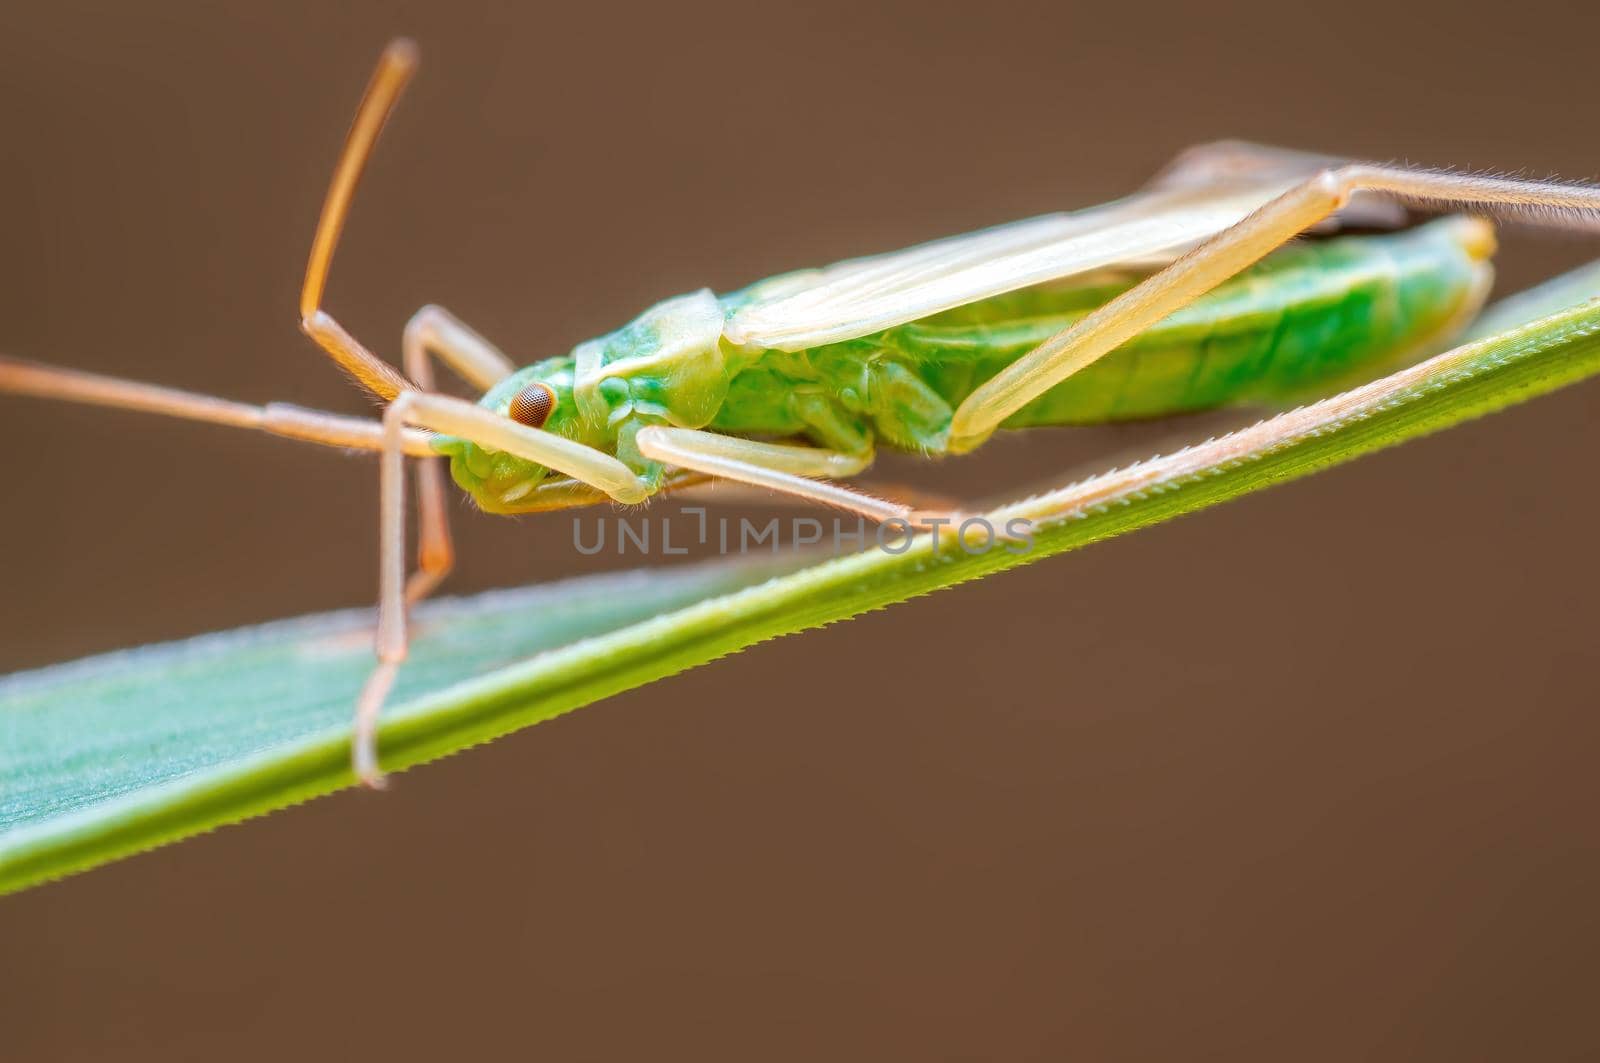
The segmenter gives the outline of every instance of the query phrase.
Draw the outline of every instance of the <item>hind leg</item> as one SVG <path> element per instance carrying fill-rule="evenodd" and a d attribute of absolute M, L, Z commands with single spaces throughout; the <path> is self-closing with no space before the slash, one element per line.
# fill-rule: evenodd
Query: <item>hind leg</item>
<path fill-rule="evenodd" d="M 1035 348 L 972 393 L 956 411 L 951 428 L 953 450 L 971 449 L 983 441 L 1003 420 L 1046 391 L 1345 207 L 1356 194 L 1372 194 L 1392 201 L 1435 209 L 1477 208 L 1487 212 L 1520 213 L 1570 229 L 1600 229 L 1600 187 L 1437 173 L 1355 163 L 1319 172 Z"/>

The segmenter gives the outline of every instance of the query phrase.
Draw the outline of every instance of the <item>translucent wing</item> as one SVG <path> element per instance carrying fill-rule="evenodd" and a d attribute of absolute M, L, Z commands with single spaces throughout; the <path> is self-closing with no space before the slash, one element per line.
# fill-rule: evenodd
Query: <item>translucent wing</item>
<path fill-rule="evenodd" d="M 1233 224 L 1295 184 L 1294 179 L 1275 173 L 1214 184 L 1165 181 L 1127 199 L 1077 212 L 1047 215 L 875 256 L 845 261 L 822 269 L 781 276 L 746 291 L 747 301 L 730 315 L 723 333 L 731 342 L 772 349 L 798 350 L 861 336 L 1008 291 L 1117 266 L 1154 267 L 1170 261 L 1195 244 Z"/>

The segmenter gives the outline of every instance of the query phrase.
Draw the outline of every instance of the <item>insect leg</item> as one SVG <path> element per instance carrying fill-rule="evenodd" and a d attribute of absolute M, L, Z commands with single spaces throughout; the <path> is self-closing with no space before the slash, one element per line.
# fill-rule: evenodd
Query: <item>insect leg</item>
<path fill-rule="evenodd" d="M 1344 207 L 1356 193 L 1372 193 L 1430 209 L 1470 208 L 1526 216 L 1571 228 L 1600 229 L 1600 189 L 1587 186 L 1427 172 L 1354 163 L 1322 171 L 1206 241 L 1170 265 L 1041 344 L 973 392 L 955 412 L 951 427 L 952 450 L 970 450 L 1028 402 Z"/>
<path fill-rule="evenodd" d="M 1334 156 L 1260 144 L 1241 140 L 1222 140 L 1185 149 L 1148 183 L 1151 190 L 1213 189 L 1240 182 L 1281 181 L 1287 183 L 1307 178 L 1348 161 Z M 1349 226 L 1378 229 L 1398 229 L 1411 220 L 1405 205 L 1373 195 L 1358 195 L 1333 216 L 1310 228 L 1314 232 L 1332 231 Z"/>
<path fill-rule="evenodd" d="M 403 392 L 387 408 L 383 417 L 384 447 L 380 460 L 379 544 L 379 568 L 380 584 L 375 652 L 378 660 L 356 700 L 352 746 L 352 767 L 360 783 L 372 789 L 382 789 L 386 782 L 377 761 L 376 732 L 379 715 L 408 651 L 406 583 L 404 567 L 405 537 L 404 458 L 400 441 L 413 400 L 414 392 Z"/>
<path fill-rule="evenodd" d="M 714 478 L 701 481 L 674 491 L 674 497 L 692 501 L 737 505 L 782 502 L 805 506 L 810 500 L 786 494 L 777 494 L 746 483 Z M 876 481 L 865 483 L 857 483 L 868 494 L 892 503 L 902 503 L 915 513 L 955 513 L 961 509 L 960 503 L 951 497 L 932 493 L 915 486 L 901 483 Z"/>
<path fill-rule="evenodd" d="M 533 462 L 590 486 L 618 503 L 631 504 L 641 502 L 654 491 L 655 485 L 612 456 L 558 434 L 525 426 L 469 402 L 441 394 L 410 391 L 404 393 L 407 424 L 458 437 Z"/>
<path fill-rule="evenodd" d="M 404 329 L 402 340 L 403 365 L 407 374 L 426 392 L 434 389 L 432 374 L 426 360 L 433 354 L 481 392 L 488 390 L 515 371 L 516 367 L 499 349 L 444 308 L 430 305 L 421 308 L 411 317 Z"/>
<path fill-rule="evenodd" d="M 485 391 L 516 370 L 513 364 L 495 347 L 443 308 L 429 305 L 422 308 L 407 322 L 402 339 L 403 369 L 422 391 L 434 391 L 436 386 L 430 355 L 436 356 L 469 383 Z M 453 568 L 455 556 L 450 530 L 443 457 L 421 460 L 417 467 L 418 535 L 418 569 L 407 581 L 405 597 L 408 605 L 413 605 L 431 593 Z"/>
<path fill-rule="evenodd" d="M 1237 140 L 1222 140 L 1189 147 L 1178 154 L 1151 180 L 1150 185 L 1161 187 L 1210 187 L 1235 181 L 1279 178 L 1289 181 L 1309 176 L 1344 161 L 1336 157 Z"/>
<path fill-rule="evenodd" d="M 580 481 L 565 478 L 544 481 L 525 497 L 517 501 L 513 511 L 519 514 L 567 509 L 593 505 L 613 500 L 606 493 Z M 706 483 L 710 478 L 703 474 L 684 470 L 664 477 L 655 487 L 654 494 L 677 493 Z"/>
<path fill-rule="evenodd" d="M 852 476 L 870 464 L 871 456 L 859 457 L 817 448 L 766 443 L 690 429 L 653 426 L 640 430 L 636 438 L 640 452 L 650 459 L 719 478 L 772 490 L 859 514 L 880 523 L 896 519 L 915 524 L 926 515 L 914 507 L 811 478 Z"/>
<path fill-rule="evenodd" d="M 380 467 L 380 587 L 376 644 L 377 664 L 357 698 L 351 765 L 361 783 L 377 789 L 385 785 L 377 760 L 376 733 L 379 714 L 408 651 L 405 546 L 404 460 L 406 435 L 412 426 L 424 426 L 543 464 L 623 503 L 639 502 L 648 495 L 651 487 L 617 459 L 551 433 L 523 426 L 467 402 L 444 395 L 407 390 L 400 393 L 383 413 Z"/>

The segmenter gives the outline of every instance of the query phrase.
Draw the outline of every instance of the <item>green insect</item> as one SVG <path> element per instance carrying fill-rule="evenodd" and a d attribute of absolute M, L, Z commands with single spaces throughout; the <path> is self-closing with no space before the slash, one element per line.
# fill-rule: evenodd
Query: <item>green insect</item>
<path fill-rule="evenodd" d="M 384 122 L 416 65 L 415 48 L 402 40 L 385 51 L 346 141 L 313 242 L 300 304 L 302 329 L 387 408 L 379 423 L 274 404 L 261 407 L 0 358 L 0 390 L 137 409 L 381 452 L 381 579 L 376 668 L 357 702 L 353 762 L 360 779 L 379 784 L 375 721 L 406 652 L 406 606 L 428 595 L 453 565 L 440 458 L 483 511 L 519 514 L 610 501 L 628 504 L 702 480 L 743 482 L 914 529 L 940 525 L 950 512 L 877 496 L 837 482 L 866 470 L 878 444 L 931 456 L 971 451 L 1001 428 L 1091 424 L 1241 404 L 1291 405 L 1440 352 L 1481 307 L 1490 286 L 1495 231 L 1484 218 L 1449 211 L 1520 213 L 1564 227 L 1593 228 L 1600 215 L 1600 188 L 1365 165 L 1231 142 L 1188 151 L 1135 196 L 1093 209 L 1048 216 L 763 281 L 724 297 L 701 291 L 660 302 L 617 331 L 520 370 L 487 341 L 439 307 L 421 309 L 403 331 L 402 374 L 376 357 L 321 308 L 327 275 L 357 181 Z M 406 578 L 404 457 L 418 461 L 419 569 Z M 477 405 L 435 391 L 435 357 L 484 393 Z M 1444 215 L 1419 225 L 1408 207 Z"/>

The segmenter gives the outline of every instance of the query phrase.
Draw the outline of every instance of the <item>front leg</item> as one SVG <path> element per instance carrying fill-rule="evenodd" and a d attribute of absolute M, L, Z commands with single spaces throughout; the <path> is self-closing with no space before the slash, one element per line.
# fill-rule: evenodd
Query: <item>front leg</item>
<path fill-rule="evenodd" d="M 855 513 L 877 523 L 900 522 L 907 530 L 948 528 L 960 523 L 963 513 L 950 510 L 925 510 L 824 481 L 855 475 L 871 465 L 872 453 L 853 455 L 819 448 L 760 442 L 691 429 L 655 426 L 641 429 L 635 438 L 640 452 L 652 460 L 718 479 L 776 491 L 808 501 Z"/>
<path fill-rule="evenodd" d="M 372 788 L 382 788 L 384 778 L 377 759 L 376 736 L 379 715 L 408 651 L 404 461 L 413 425 L 445 433 L 546 466 L 620 503 L 638 503 L 651 493 L 651 485 L 615 458 L 551 433 L 523 426 L 468 402 L 447 396 L 404 390 L 385 411 L 380 466 L 379 599 L 376 650 L 378 662 L 357 699 L 351 761 L 359 781 Z"/>

